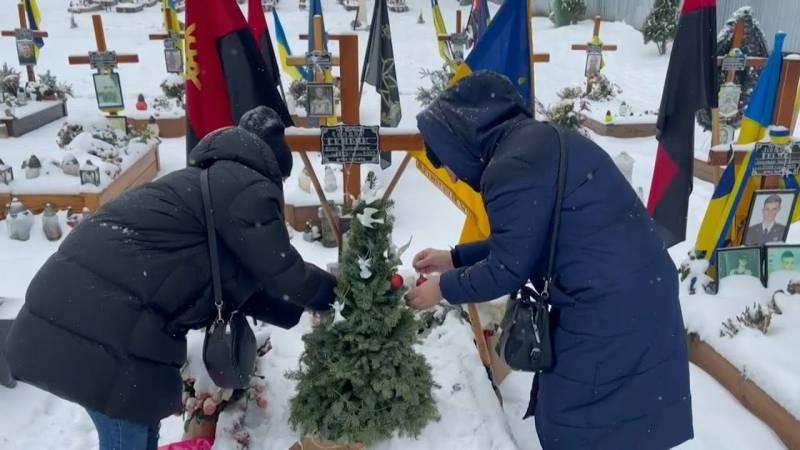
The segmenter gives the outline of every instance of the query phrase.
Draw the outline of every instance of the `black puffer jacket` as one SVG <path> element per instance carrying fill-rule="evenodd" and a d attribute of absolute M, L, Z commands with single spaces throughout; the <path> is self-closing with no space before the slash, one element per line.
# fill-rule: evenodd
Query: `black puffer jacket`
<path fill-rule="evenodd" d="M 208 167 L 215 223 L 219 239 L 225 305 L 245 304 L 244 311 L 257 318 L 288 328 L 296 323 L 304 308 L 325 310 L 334 300 L 335 278 L 315 266 L 305 263 L 290 244 L 282 213 L 283 200 L 280 169 L 271 148 L 253 134 L 240 128 L 229 128 L 208 136 L 190 153 L 190 166 L 122 195 L 72 231 L 54 255 L 42 267 L 29 286 L 25 304 L 8 335 L 8 358 L 14 377 L 88 408 L 113 417 L 150 424 L 181 409 L 181 380 L 178 372 L 186 358 L 186 330 L 206 326 L 214 316 L 207 235 L 200 186 L 200 167 Z"/>

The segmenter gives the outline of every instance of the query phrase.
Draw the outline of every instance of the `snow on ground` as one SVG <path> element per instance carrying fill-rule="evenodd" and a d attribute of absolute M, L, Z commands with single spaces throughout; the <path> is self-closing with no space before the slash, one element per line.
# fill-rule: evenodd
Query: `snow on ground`
<path fill-rule="evenodd" d="M 475 353 L 469 328 L 451 318 L 419 347 L 434 367 L 434 377 L 444 387 L 435 394 L 443 420 L 425 430 L 420 441 L 396 440 L 377 446 L 378 450 L 445 448 L 538 450 L 533 420 L 520 420 L 527 405 L 531 375 L 513 372 L 500 387 L 504 398 L 503 412 L 499 408 Z M 96 449 L 96 436 L 89 418 L 79 407 L 23 384 L 12 390 L 0 387 L 0 449 L 57 449 Z M 775 367 L 790 353 L 787 346 L 797 341 L 796 331 L 788 330 L 793 307 L 783 308 L 786 314 L 776 321 L 771 336 L 738 337 L 723 343 L 713 337 L 720 310 L 726 315 L 753 301 L 728 302 L 722 297 L 699 296 L 682 299 L 689 325 L 708 330 L 707 337 L 723 354 L 768 385 L 791 395 L 780 400 L 797 413 L 797 389 L 784 376 L 798 373 L 792 366 Z M 696 438 L 680 448 L 695 450 L 739 450 L 784 448 L 771 431 L 743 408 L 709 376 L 692 365 L 692 388 Z M 408 255 L 427 247 L 445 247 L 455 244 L 464 216 L 411 165 L 395 190 L 396 243 L 414 236 Z M 42 52 L 40 71 L 51 69 L 60 79 L 73 83 L 77 97 L 69 100 L 70 119 L 93 120 L 102 117 L 97 110 L 89 67 L 67 65 L 66 55 L 82 53 L 94 48 L 90 15 L 75 15 L 79 29 L 70 29 L 64 1 L 40 0 L 44 28 L 51 33 Z M 606 44 L 619 44 L 619 52 L 606 52 L 604 73 L 624 90 L 622 96 L 636 112 L 658 108 L 669 58 L 658 56 L 654 45 L 644 46 L 639 32 L 622 23 L 602 23 L 601 36 Z M 149 98 L 161 94 L 159 85 L 165 77 L 162 43 L 147 40 L 147 34 L 162 31 L 158 7 L 133 15 L 102 13 L 110 50 L 139 53 L 141 64 L 119 66 L 127 105 L 132 105 L 140 92 Z M 419 70 L 440 68 L 428 0 L 408 0 L 411 12 L 391 15 L 397 72 L 404 115 L 400 127 L 415 128 L 416 88 L 428 82 L 420 79 Z M 295 330 L 272 330 L 273 348 L 261 365 L 268 374 L 269 409 L 263 424 L 253 415 L 247 423 L 261 448 L 285 449 L 296 437 L 287 426 L 287 402 L 294 386 L 281 375 L 294 366 L 301 351 L 300 335 L 308 328 L 307 317 Z M 556 30 L 547 19 L 535 18 L 536 52 L 550 52 L 551 63 L 536 65 L 537 96 L 546 105 L 557 101 L 556 92 L 564 86 L 583 84 L 584 53 L 569 50 L 572 43 L 583 43 L 592 35 L 590 20 Z M 8 240 L 4 224 L 0 224 L 0 297 L 22 299 L 32 276 L 59 244 L 45 241 L 38 217 L 30 242 Z M 648 193 L 656 146 L 655 138 L 621 140 L 590 135 L 613 156 L 625 151 L 635 159 L 633 185 Z M 306 43 L 297 37 L 307 29 L 307 13 L 296 10 L 296 0 L 284 0 L 277 7 L 294 53 L 304 52 Z M 54 148 L 59 121 L 21 138 L 0 140 L 0 151 L 13 146 L 24 153 Z M 696 233 L 714 186 L 697 180 L 690 200 L 689 237 Z M 184 139 L 164 139 L 160 148 L 162 175 L 185 166 Z M 293 242 L 305 259 L 323 267 L 336 259 L 336 251 L 302 241 L 297 234 Z M 354 15 L 332 1 L 323 1 L 328 32 L 344 31 Z M 377 124 L 379 101 L 372 87 L 365 86 L 361 122 Z M 182 432 L 181 418 L 173 417 L 162 420 L 162 444 L 179 440 Z M 454 28 L 456 2 L 450 1 L 441 4 L 448 29 Z M 13 41 L 0 43 L 0 61 L 16 62 Z M 698 133 L 695 145 L 698 157 L 706 156 L 710 135 Z M 287 198 L 297 193 L 297 175 L 302 164 L 296 157 L 294 177 L 287 181 Z M 682 243 L 669 251 L 678 264 L 683 260 L 692 242 Z M 8 301 L 0 309 L 0 318 L 13 316 L 20 303 Z M 16 27 L 16 16 L 3 14 L 0 18 L 1 29 Z M 381 181 L 387 184 L 402 156 L 396 154 L 394 167 L 378 174 Z M 319 176 L 323 174 L 318 156 L 310 155 Z M 359 47 L 363 56 L 367 34 L 360 31 Z M 426 19 L 424 26 L 415 23 L 420 9 Z M 452 392 L 454 384 L 461 384 L 461 391 Z M 490 2 L 492 14 L 498 8 Z M 404 270 L 410 270 L 408 256 Z"/>
<path fill-rule="evenodd" d="M 428 426 L 417 440 L 410 438 L 397 439 L 372 446 L 370 450 L 404 450 L 409 449 L 430 450 L 448 448 L 465 448 L 503 450 L 513 450 L 518 448 L 473 345 L 471 328 L 450 313 L 442 326 L 433 329 L 417 350 L 426 356 L 433 369 L 434 380 L 440 387 L 434 389 L 434 398 L 441 416 L 441 420 Z M 311 329 L 307 315 L 300 325 L 289 331 L 273 329 L 271 337 L 274 348 L 262 362 L 261 371 L 268 379 L 268 406 L 265 421 L 251 430 L 252 450 L 286 450 L 298 439 L 288 424 L 289 399 L 294 395 L 295 383 L 282 377 L 287 371 L 296 369 L 297 360 L 302 352 L 301 335 Z M 222 449 L 228 449 L 228 439 L 223 439 Z M 259 416 L 261 411 L 251 409 L 252 415 Z"/>
<path fill-rule="evenodd" d="M 797 326 L 800 321 L 800 296 L 776 295 L 776 301 L 784 314 L 772 316 L 771 325 L 766 335 L 756 330 L 744 327 L 735 337 L 720 336 L 721 323 L 730 318 L 736 324 L 736 316 L 742 314 L 746 307 L 753 307 L 754 303 L 762 304 L 765 309 L 775 290 L 763 288 L 759 279 L 742 275 L 725 278 L 722 282 L 719 295 L 698 294 L 693 296 L 684 294 L 681 299 L 687 328 L 698 335 L 791 413 L 796 417 L 800 417 L 800 379 L 797 375 L 800 370 L 800 359 L 787 356 L 793 354 L 800 342 L 800 330 Z"/>

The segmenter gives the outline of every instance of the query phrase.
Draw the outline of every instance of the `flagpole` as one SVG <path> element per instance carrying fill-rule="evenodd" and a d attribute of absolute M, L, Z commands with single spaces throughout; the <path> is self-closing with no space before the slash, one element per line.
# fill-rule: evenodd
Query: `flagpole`
<path fill-rule="evenodd" d="M 529 53 L 528 57 L 529 61 L 530 73 L 529 82 L 530 80 L 531 102 L 531 113 L 533 118 L 535 118 L 535 108 L 536 104 L 535 89 L 534 64 L 533 56 L 534 50 L 533 43 L 532 20 L 532 15 L 531 0 L 526 0 L 526 7 L 527 27 L 529 46 Z"/>

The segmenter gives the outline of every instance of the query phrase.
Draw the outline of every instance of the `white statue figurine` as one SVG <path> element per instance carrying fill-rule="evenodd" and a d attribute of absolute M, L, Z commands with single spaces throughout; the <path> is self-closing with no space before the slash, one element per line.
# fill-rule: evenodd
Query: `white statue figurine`
<path fill-rule="evenodd" d="M 324 186 L 324 190 L 327 192 L 335 192 L 338 188 L 336 177 L 332 169 L 328 166 L 325 167 Z"/>
<path fill-rule="evenodd" d="M 6 219 L 7 230 L 11 239 L 23 241 L 29 240 L 31 231 L 33 224 L 33 216 L 17 198 L 13 198 L 11 204 L 8 205 Z"/>
<path fill-rule="evenodd" d="M 50 203 L 47 203 L 42 216 L 42 225 L 44 234 L 49 241 L 58 241 L 62 236 L 62 231 L 57 214 Z"/>

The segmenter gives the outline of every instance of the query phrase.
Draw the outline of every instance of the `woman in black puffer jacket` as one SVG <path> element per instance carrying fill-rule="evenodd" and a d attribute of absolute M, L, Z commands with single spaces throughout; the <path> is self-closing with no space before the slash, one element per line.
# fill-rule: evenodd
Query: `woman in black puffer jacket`
<path fill-rule="evenodd" d="M 282 180 L 291 172 L 292 158 L 283 135 L 283 126 L 273 110 L 261 107 L 244 116 L 238 127 L 219 130 L 205 137 L 189 154 L 189 166 L 120 196 L 75 228 L 30 283 L 25 303 L 8 336 L 8 360 L 14 377 L 86 407 L 98 428 L 102 449 L 155 449 L 159 420 L 181 409 L 181 379 L 179 371 L 186 358 L 186 332 L 204 327 L 215 317 L 206 227 L 200 185 L 200 169 L 208 168 L 215 225 L 219 239 L 223 294 L 227 307 L 239 307 L 253 317 L 286 328 L 296 324 L 304 309 L 325 310 L 334 301 L 335 278 L 322 270 L 305 262 L 291 245 L 283 217 Z"/>

